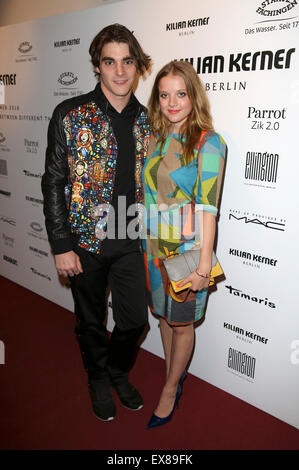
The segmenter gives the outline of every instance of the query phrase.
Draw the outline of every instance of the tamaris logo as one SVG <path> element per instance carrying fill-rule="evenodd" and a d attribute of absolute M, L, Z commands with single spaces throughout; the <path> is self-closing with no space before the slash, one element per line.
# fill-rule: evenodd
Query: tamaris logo
<path fill-rule="evenodd" d="M 235 370 L 243 375 L 254 379 L 255 373 L 256 359 L 252 356 L 247 355 L 247 354 L 232 348 L 229 348 L 228 355 L 228 360 L 227 362 L 228 368 Z"/>
<path fill-rule="evenodd" d="M 51 281 L 51 277 L 47 274 L 41 273 L 36 269 L 32 267 L 30 267 L 31 272 L 36 275 L 43 278 L 48 279 L 46 280 Z"/>
<path fill-rule="evenodd" d="M 27 176 L 37 178 L 42 178 L 42 174 L 41 172 L 37 173 L 32 172 L 28 170 L 23 170 L 23 173 Z"/>
<path fill-rule="evenodd" d="M 254 302 L 260 305 L 266 306 L 272 308 L 276 308 L 276 306 L 273 302 L 269 301 L 267 297 L 263 299 L 264 298 L 260 298 L 245 293 L 241 290 L 235 288 L 231 286 L 225 286 L 228 290 L 230 294 L 237 297 Z"/>
<path fill-rule="evenodd" d="M 261 6 L 255 11 L 261 15 L 269 17 L 277 16 L 286 13 L 294 8 L 297 4 L 297 0 L 266 0 L 261 3 Z"/>
<path fill-rule="evenodd" d="M 74 84 L 78 81 L 78 77 L 75 76 L 74 73 L 70 72 L 64 72 L 59 76 L 58 81 L 61 85 L 65 86 L 69 86 Z"/>
<path fill-rule="evenodd" d="M 296 50 L 295 48 L 289 49 L 279 49 L 276 51 L 269 51 L 271 50 L 240 53 L 233 53 L 229 55 L 228 59 L 221 55 L 192 58 L 183 58 L 179 61 L 188 61 L 194 66 L 198 74 L 231 72 L 250 71 L 256 71 L 278 69 L 288 69 L 291 65 L 292 56 Z"/>

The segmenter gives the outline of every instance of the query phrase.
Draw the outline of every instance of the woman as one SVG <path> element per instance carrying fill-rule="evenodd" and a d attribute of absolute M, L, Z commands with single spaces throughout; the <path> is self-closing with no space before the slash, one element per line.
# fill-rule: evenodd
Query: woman
<path fill-rule="evenodd" d="M 214 132 L 206 93 L 192 65 L 186 62 L 170 62 L 161 69 L 156 78 L 149 103 L 149 117 L 153 132 L 143 172 L 145 203 L 147 218 L 147 233 L 143 241 L 151 312 L 160 317 L 159 322 L 166 362 L 166 382 L 161 394 L 158 405 L 147 426 L 148 428 L 160 426 L 170 421 L 182 391 L 182 383 L 186 375 L 186 367 L 190 359 L 194 344 L 194 323 L 202 317 L 204 311 L 210 278 L 212 250 L 214 242 L 217 207 L 222 182 L 226 145 L 221 136 Z M 190 249 L 199 241 L 199 223 L 201 227 L 200 260 L 198 268 L 181 282 L 181 286 L 191 282 L 191 291 L 183 290 L 175 300 L 169 293 L 169 284 L 163 260 L 169 252 L 182 253 Z"/>

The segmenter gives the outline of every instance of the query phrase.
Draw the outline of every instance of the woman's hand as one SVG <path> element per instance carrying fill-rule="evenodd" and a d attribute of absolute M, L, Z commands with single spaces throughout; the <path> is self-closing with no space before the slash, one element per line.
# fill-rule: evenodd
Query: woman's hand
<path fill-rule="evenodd" d="M 206 278 L 201 276 L 194 271 L 190 275 L 180 282 L 179 287 L 183 287 L 186 284 L 190 282 L 192 284 L 190 288 L 193 291 L 199 291 L 209 286 L 210 278 L 211 277 Z M 199 272 L 201 271 L 196 270 Z"/>

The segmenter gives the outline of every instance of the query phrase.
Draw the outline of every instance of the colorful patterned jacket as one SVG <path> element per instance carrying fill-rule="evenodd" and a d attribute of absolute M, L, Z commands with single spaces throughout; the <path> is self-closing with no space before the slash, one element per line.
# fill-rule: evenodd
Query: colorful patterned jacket
<path fill-rule="evenodd" d="M 105 235 L 105 227 L 109 214 L 109 205 L 111 205 L 116 172 L 117 152 L 117 144 L 110 121 L 99 99 L 98 86 L 90 93 L 66 100 L 57 106 L 49 123 L 48 136 L 48 144 L 46 152 L 45 172 L 42 178 L 42 189 L 44 197 L 44 211 L 48 236 L 54 254 L 64 253 L 73 249 L 72 233 L 79 236 L 79 245 L 89 251 L 100 254 L 101 243 Z M 143 202 L 143 194 L 141 180 L 141 174 L 146 155 L 149 139 L 151 132 L 147 119 L 146 108 L 139 103 L 139 111 L 133 126 L 133 133 L 135 141 L 136 156 L 135 171 L 135 185 L 136 189 L 135 200 L 137 204 Z"/>

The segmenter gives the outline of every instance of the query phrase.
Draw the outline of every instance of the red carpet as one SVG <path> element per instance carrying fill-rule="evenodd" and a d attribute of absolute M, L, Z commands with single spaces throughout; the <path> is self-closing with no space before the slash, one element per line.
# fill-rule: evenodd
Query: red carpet
<path fill-rule="evenodd" d="M 130 377 L 143 396 L 145 404 L 142 410 L 135 412 L 125 409 L 117 400 L 117 417 L 113 422 L 103 423 L 92 415 L 85 373 L 73 331 L 75 320 L 72 313 L 4 278 L 0 278 L 2 295 L 0 323 L 0 338 L 5 344 L 5 364 L 0 366 L 0 400 L 1 414 L 0 435 L 1 449 L 44 449 L 104 449 L 111 450 L 172 449 L 191 450 L 233 449 L 237 450 L 254 449 L 299 449 L 299 430 L 273 417 L 189 374 L 184 384 L 184 390 L 179 409 L 175 412 L 173 420 L 167 426 L 151 430 L 144 428 L 157 402 L 164 378 L 164 361 L 141 349 Z"/>

